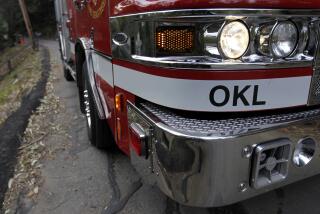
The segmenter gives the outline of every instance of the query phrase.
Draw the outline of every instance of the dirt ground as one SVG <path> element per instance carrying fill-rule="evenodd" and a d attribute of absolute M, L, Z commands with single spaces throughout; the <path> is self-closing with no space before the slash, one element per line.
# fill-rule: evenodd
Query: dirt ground
<path fill-rule="evenodd" d="M 23 97 L 30 93 L 31 89 L 36 85 L 40 78 L 41 74 L 41 52 L 32 51 L 31 49 L 27 49 L 28 53 L 24 53 L 26 59 L 21 59 L 20 64 L 3 78 L 4 79 L 0 78 L 0 125 L 15 111 L 19 108 Z M 21 49 L 11 48 L 15 51 L 19 51 Z M 7 51 L 12 53 L 11 49 Z M 1 62 L 1 56 L 0 59 Z M 26 50 L 21 50 L 22 51 Z"/>
<path fill-rule="evenodd" d="M 45 59 L 49 60 L 48 52 L 43 49 L 37 53 L 32 53 L 13 71 L 6 76 L 0 83 L 0 171 L 0 202 L 3 202 L 4 193 L 6 192 L 9 179 L 13 174 L 14 167 L 16 163 L 16 157 L 18 152 L 18 148 L 21 143 L 23 134 L 28 123 L 28 119 L 32 113 L 40 104 L 40 100 L 43 96 L 45 89 L 48 71 L 48 67 L 44 66 L 49 64 L 49 62 L 45 63 Z"/>
<path fill-rule="evenodd" d="M 144 183 L 139 175 L 131 165 L 128 158 L 118 151 L 100 151 L 91 146 L 88 140 L 85 123 L 85 118 L 80 114 L 76 83 L 64 81 L 58 50 L 58 44 L 54 41 L 43 41 L 42 43 L 50 50 L 51 68 L 49 82 L 47 86 L 47 93 L 40 107 L 30 119 L 28 127 L 25 132 L 25 146 L 20 151 L 20 157 L 15 172 L 15 176 L 9 182 L 9 191 L 6 196 L 4 210 L 6 214 L 13 213 L 56 214 L 93 214 L 98 213 L 109 214 L 113 213 L 130 214 L 226 214 L 291 214 L 300 213 L 307 214 L 320 213 L 320 208 L 318 204 L 320 193 L 320 177 L 317 176 L 283 188 L 228 207 L 205 209 L 181 206 L 164 196 L 156 186 Z"/>

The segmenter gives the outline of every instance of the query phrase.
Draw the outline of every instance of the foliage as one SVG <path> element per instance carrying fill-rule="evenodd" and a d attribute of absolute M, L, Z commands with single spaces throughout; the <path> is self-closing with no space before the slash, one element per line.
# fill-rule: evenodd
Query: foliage
<path fill-rule="evenodd" d="M 54 0 L 26 0 L 26 5 L 27 3 L 29 14 L 30 12 L 30 17 L 33 27 L 34 32 L 40 32 L 45 36 L 50 36 L 54 33 L 56 28 L 55 21 L 54 4 Z"/>
<path fill-rule="evenodd" d="M 9 0 L 11 1 L 5 0 L 0 0 L 0 5 L 1 5 L 0 9 L 0 13 L 7 25 L 7 32 L 6 32 L 8 35 L 8 45 L 11 46 L 12 46 L 15 39 L 14 37 L 17 29 L 21 29 L 22 27 L 21 23 L 22 21 L 21 13 L 20 13 L 19 9 L 18 0 Z"/>
<path fill-rule="evenodd" d="M 4 41 L 6 40 L 1 40 L 5 35 L 8 35 L 7 46 L 12 46 L 14 43 L 18 34 L 27 35 L 26 31 L 18 0 L 0 0 L 0 50 L 4 47 Z M 54 0 L 25 0 L 28 10 L 32 26 L 34 32 L 41 32 L 43 35 L 48 36 L 52 35 L 55 31 L 54 5 Z"/>
<path fill-rule="evenodd" d="M 8 26 L 6 21 L 5 21 L 1 15 L 0 16 L 0 50 L 4 48 L 5 47 L 4 43 L 5 43 L 7 39 L 6 40 L 8 30 Z"/>

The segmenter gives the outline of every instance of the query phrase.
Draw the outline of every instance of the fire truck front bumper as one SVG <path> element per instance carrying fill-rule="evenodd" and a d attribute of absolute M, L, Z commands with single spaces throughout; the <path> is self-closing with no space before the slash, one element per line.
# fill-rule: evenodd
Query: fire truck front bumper
<path fill-rule="evenodd" d="M 156 180 L 159 187 L 166 195 L 180 203 L 191 206 L 206 207 L 214 207 L 228 205 L 266 192 L 320 173 L 320 109 L 307 110 L 293 113 L 222 120 L 203 120 L 186 118 L 167 109 L 148 103 L 136 105 L 128 103 L 128 116 L 132 139 L 131 148 L 131 160 L 135 166 L 143 166 L 143 170 L 150 169 L 152 175 Z"/>

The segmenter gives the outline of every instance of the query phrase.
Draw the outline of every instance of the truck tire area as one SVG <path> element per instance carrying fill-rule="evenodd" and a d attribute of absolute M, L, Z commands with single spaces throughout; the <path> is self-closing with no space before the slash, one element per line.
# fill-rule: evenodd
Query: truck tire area
<path fill-rule="evenodd" d="M 70 75 L 70 71 L 64 66 L 63 71 L 64 69 L 64 77 L 66 81 L 70 82 L 74 81 L 74 80 L 71 74 Z"/>
<path fill-rule="evenodd" d="M 76 48 L 76 56 L 75 54 L 76 60 L 75 59 L 76 67 L 76 81 L 78 89 L 79 101 L 80 107 L 80 111 L 84 114 L 85 114 L 84 99 L 83 93 L 84 89 L 84 81 L 83 68 L 85 60 L 85 54 L 83 48 L 79 45 L 77 45 Z"/>

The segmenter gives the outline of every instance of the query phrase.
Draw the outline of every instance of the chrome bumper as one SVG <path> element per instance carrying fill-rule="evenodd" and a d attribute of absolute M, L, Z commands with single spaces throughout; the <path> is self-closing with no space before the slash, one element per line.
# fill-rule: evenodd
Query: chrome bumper
<path fill-rule="evenodd" d="M 320 173 L 320 152 L 319 148 L 320 136 L 320 109 L 311 110 L 297 113 L 247 118 L 214 121 L 189 119 L 178 116 L 166 109 L 150 104 L 142 104 L 137 107 L 128 102 L 128 110 L 129 124 L 136 123 L 142 127 L 148 137 L 145 147 L 149 156 L 148 158 L 138 157 L 132 152 L 131 158 L 134 165 L 144 164 L 146 168 L 150 168 L 153 175 L 162 191 L 171 198 L 185 205 L 203 207 L 214 207 L 228 205 L 266 192 L 288 184 Z M 268 149 L 269 145 L 285 145 L 286 151 L 287 157 L 280 160 L 287 164 L 276 172 L 279 179 L 262 185 L 255 185 L 255 174 L 261 167 L 257 162 L 264 148 Z M 307 136 L 315 140 L 314 156 L 308 164 L 300 167 L 293 163 L 293 154 L 299 141 Z"/>

